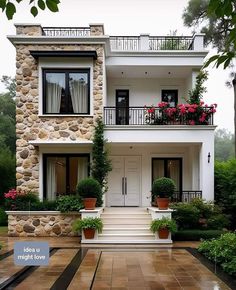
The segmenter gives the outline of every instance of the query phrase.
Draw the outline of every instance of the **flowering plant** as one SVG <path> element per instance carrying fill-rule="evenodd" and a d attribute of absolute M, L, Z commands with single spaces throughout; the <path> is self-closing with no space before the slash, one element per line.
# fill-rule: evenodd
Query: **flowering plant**
<path fill-rule="evenodd" d="M 180 104 L 175 107 L 171 107 L 169 103 L 163 102 L 158 103 L 156 107 L 153 105 L 150 107 L 145 107 L 145 122 L 148 124 L 160 124 L 164 125 L 171 124 L 194 125 L 208 125 L 210 121 L 212 116 L 216 111 L 217 104 L 213 104 L 209 106 L 202 101 L 198 103 L 192 103 Z"/>
<path fill-rule="evenodd" d="M 30 203 L 34 203 L 39 201 L 38 197 L 33 193 L 29 192 L 27 193 L 26 191 L 22 190 L 11 189 L 6 193 L 4 193 L 5 200 L 4 202 L 4 206 L 6 210 L 24 210 L 29 208 Z"/>

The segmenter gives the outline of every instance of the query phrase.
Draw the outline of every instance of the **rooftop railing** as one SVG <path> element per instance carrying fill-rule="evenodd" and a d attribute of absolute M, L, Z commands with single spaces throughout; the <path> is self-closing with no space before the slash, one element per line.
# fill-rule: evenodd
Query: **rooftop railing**
<path fill-rule="evenodd" d="M 43 27 L 43 35 L 47 36 L 51 36 L 55 37 L 59 36 L 70 37 L 79 37 L 90 36 L 90 27 Z"/>

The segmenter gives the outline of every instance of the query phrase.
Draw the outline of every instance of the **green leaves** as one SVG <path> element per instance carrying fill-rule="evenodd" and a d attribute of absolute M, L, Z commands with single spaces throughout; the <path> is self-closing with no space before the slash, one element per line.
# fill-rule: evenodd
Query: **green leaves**
<path fill-rule="evenodd" d="M 235 52 L 229 51 L 230 52 L 225 52 L 220 55 L 218 54 L 211 57 L 206 61 L 203 67 L 204 68 L 208 67 L 211 63 L 215 62 L 215 64 L 214 64 L 216 67 L 217 68 L 222 64 L 225 70 L 228 66 L 229 66 L 232 60 L 236 55 L 235 56 Z"/>
<path fill-rule="evenodd" d="M 30 12 L 35 18 L 38 14 L 38 9 L 45 10 L 46 6 L 51 12 L 55 12 L 59 11 L 58 6 L 58 4 L 61 2 L 58 0 L 38 0 L 36 5 L 35 1 L 36 2 L 35 0 L 29 0 L 29 5 L 31 6 L 30 11 Z M 0 0 L 0 7 L 5 13 L 9 21 L 10 20 L 11 20 L 16 12 L 16 6 L 11 1 L 7 0 Z M 17 3 L 19 3 L 23 1 L 24 0 L 16 0 Z"/>

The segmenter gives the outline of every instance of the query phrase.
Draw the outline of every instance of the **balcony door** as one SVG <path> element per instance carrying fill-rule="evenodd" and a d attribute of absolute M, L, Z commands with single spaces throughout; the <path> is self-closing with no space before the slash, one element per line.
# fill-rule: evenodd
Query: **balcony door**
<path fill-rule="evenodd" d="M 176 107 L 178 103 L 178 90 L 162 90 L 162 101 L 165 102 L 169 103 L 169 106 L 172 107 Z"/>
<path fill-rule="evenodd" d="M 109 174 L 108 179 L 108 185 L 107 200 L 108 206 L 140 206 L 140 194 L 141 186 L 140 182 L 141 178 L 141 160 L 140 156 L 111 156 L 112 164 L 112 170 Z"/>
<path fill-rule="evenodd" d="M 128 125 L 129 123 L 129 90 L 116 90 L 116 125 Z"/>

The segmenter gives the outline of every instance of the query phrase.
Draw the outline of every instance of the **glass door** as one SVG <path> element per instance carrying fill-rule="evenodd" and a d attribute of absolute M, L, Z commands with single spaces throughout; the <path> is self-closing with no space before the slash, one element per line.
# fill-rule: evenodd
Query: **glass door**
<path fill-rule="evenodd" d="M 129 123 L 129 90 L 116 90 L 116 125 L 128 125 Z"/>

